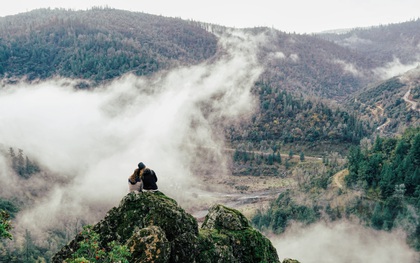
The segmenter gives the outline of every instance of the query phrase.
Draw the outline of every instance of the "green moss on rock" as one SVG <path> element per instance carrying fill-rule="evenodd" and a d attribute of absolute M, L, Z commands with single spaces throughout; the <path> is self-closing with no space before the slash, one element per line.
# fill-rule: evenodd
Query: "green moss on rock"
<path fill-rule="evenodd" d="M 169 260 L 171 252 L 171 245 L 161 228 L 157 226 L 151 226 L 145 228 L 136 230 L 131 237 L 127 240 L 127 245 L 131 253 L 131 262 L 138 263 L 144 262 L 165 263 Z"/>
<path fill-rule="evenodd" d="M 172 199 L 159 192 L 155 193 L 146 192 L 137 194 L 131 193 L 123 198 L 118 207 L 112 208 L 102 220 L 93 227 L 94 231 L 99 234 L 101 247 L 108 249 L 105 245 L 112 241 L 116 241 L 129 247 L 131 254 L 130 262 L 181 263 L 189 262 L 202 263 L 222 262 L 251 263 L 255 262 L 262 263 L 273 263 L 280 262 L 275 249 L 269 240 L 251 226 L 247 218 L 238 211 L 221 205 L 216 205 L 211 208 L 199 232 L 197 220 L 187 213 Z M 72 255 L 78 248 L 81 237 L 77 236 L 73 240 L 54 256 L 53 262 L 61 262 Z"/>
<path fill-rule="evenodd" d="M 292 259 L 286 258 L 288 259 L 284 259 L 282 263 L 301 263 L 299 261 Z"/>
<path fill-rule="evenodd" d="M 202 228 L 205 229 L 217 229 L 236 230 L 240 230 L 249 228 L 250 224 L 247 218 L 237 210 L 218 204 L 216 204 L 210 209 L 203 223 Z"/>
<path fill-rule="evenodd" d="M 238 211 L 219 204 L 213 206 L 209 211 L 200 230 L 199 243 L 199 253 L 197 262 L 248 262 L 271 263 L 280 262 L 276 250 L 269 239 L 268 239 L 252 227 L 247 219 Z M 210 261 L 217 257 L 220 261 Z"/>

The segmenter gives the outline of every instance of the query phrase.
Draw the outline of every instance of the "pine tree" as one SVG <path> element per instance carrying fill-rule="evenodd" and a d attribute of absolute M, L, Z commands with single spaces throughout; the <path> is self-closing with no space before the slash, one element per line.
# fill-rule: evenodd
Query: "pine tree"
<path fill-rule="evenodd" d="M 363 161 L 363 155 L 361 152 L 360 147 L 359 147 L 354 146 L 349 149 L 348 157 L 348 165 L 349 175 L 345 177 L 346 182 L 348 186 L 358 181 L 359 179 L 359 172 L 361 165 Z"/>
<path fill-rule="evenodd" d="M 11 147 L 10 146 L 9 151 L 10 157 L 12 161 L 12 167 L 14 171 L 17 171 L 18 164 L 16 155 L 13 148 Z"/>
<path fill-rule="evenodd" d="M 394 172 L 391 166 L 387 163 L 385 163 L 382 170 L 381 175 L 381 179 L 379 183 L 380 188 L 382 197 L 385 199 L 391 196 L 392 196 L 394 190 L 395 182 Z"/>
<path fill-rule="evenodd" d="M 23 151 L 22 149 L 18 149 L 17 164 L 17 172 L 20 176 L 24 177 L 25 175 L 25 160 L 23 156 Z"/>
<path fill-rule="evenodd" d="M 300 160 L 302 163 L 305 159 L 304 153 L 302 151 L 300 154 Z"/>
<path fill-rule="evenodd" d="M 276 162 L 280 164 L 282 163 L 282 158 L 280 152 L 277 152 L 276 157 Z"/>
<path fill-rule="evenodd" d="M 274 161 L 274 154 L 269 154 L 267 160 L 267 164 L 269 165 L 273 165 Z"/>
<path fill-rule="evenodd" d="M 410 150 L 408 154 L 412 157 L 413 164 L 417 167 L 415 168 L 420 168 L 420 133 L 416 135 L 413 140 L 412 143 Z"/>

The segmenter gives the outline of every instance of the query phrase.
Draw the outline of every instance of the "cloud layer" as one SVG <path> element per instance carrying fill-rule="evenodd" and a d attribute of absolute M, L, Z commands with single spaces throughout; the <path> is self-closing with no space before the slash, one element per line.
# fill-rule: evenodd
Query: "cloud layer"
<path fill-rule="evenodd" d="M 341 221 L 341 222 L 329 225 L 322 223 L 318 223 L 308 227 L 294 226 L 290 228 L 280 237 L 272 239 L 273 244 L 277 249 L 280 258 L 293 258 L 306 263 L 313 263 L 317 262 L 330 263 L 340 262 L 353 263 L 359 262 L 380 263 L 392 263 L 397 262 L 416 263 L 419 259 L 418 254 L 407 246 L 404 234 L 397 231 L 390 233 L 382 231 L 376 231 L 353 223 Z"/>
<path fill-rule="evenodd" d="M 74 88 L 76 81 L 64 79 L 56 79 L 29 84 L 24 82 L 3 87 L 0 91 L 0 142 L 4 148 L 11 147 L 23 149 L 25 154 L 42 165 L 48 174 L 34 176 L 28 180 L 22 180 L 12 173 L 5 160 L 1 160 L 1 191 L 3 197 L 25 194 L 30 190 L 47 188 L 33 206 L 20 213 L 17 219 L 20 227 L 42 232 L 61 220 L 79 219 L 92 223 L 111 207 L 116 205 L 127 192 L 127 179 L 136 167 L 138 162 L 142 161 L 157 172 L 159 188 L 168 195 L 181 200 L 196 184 L 193 172 L 198 163 L 203 166 L 208 162 L 202 158 L 222 161 L 219 166 L 223 168 L 223 134 L 219 123 L 227 125 L 243 115 L 251 113 L 256 105 L 250 90 L 262 70 L 256 61 L 256 49 L 263 37 L 252 37 L 232 32 L 228 38 L 222 38 L 219 45 L 227 51 L 212 62 L 185 68 L 180 68 L 148 78 L 141 78 L 131 75 L 127 75 L 108 84 L 91 90 L 78 90 Z M 199 154 L 205 148 L 208 154 Z"/>

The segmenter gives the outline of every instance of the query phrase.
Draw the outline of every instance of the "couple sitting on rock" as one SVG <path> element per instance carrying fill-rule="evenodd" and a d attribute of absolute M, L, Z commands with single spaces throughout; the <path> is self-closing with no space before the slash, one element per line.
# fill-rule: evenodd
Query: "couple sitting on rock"
<path fill-rule="evenodd" d="M 156 185 L 157 179 L 157 177 L 154 171 L 148 168 L 141 162 L 138 164 L 138 168 L 134 170 L 134 172 L 128 179 L 129 192 L 134 192 L 136 193 L 144 191 L 150 191 L 154 192 L 158 190 L 157 183 Z"/>

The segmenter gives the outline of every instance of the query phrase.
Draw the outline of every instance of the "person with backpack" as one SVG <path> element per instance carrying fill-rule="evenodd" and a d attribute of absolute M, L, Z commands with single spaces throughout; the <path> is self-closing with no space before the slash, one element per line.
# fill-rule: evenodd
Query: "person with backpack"
<path fill-rule="evenodd" d="M 154 192 L 158 191 L 158 187 L 156 183 L 158 179 L 157 178 L 156 173 L 152 170 L 148 168 L 145 168 L 142 172 L 143 187 L 143 191 L 149 191 Z"/>

